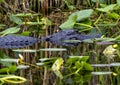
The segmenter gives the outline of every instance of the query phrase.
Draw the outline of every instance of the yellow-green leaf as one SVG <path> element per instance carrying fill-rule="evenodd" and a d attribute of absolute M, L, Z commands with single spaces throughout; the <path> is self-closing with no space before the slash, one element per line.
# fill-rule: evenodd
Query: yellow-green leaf
<path fill-rule="evenodd" d="M 57 76 L 61 79 L 63 78 L 62 73 L 59 71 L 63 63 L 63 59 L 62 58 L 58 58 L 54 63 L 52 66 L 52 69 L 56 75 Z"/>
<path fill-rule="evenodd" d="M 21 29 L 18 27 L 12 27 L 10 28 L 9 28 L 1 32 L 0 31 L 0 35 L 4 36 L 8 34 L 18 33 L 17 32 Z"/>

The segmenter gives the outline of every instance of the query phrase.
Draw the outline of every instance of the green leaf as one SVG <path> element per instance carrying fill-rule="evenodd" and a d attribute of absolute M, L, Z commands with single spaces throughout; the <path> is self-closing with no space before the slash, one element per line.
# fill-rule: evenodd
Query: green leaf
<path fill-rule="evenodd" d="M 21 29 L 18 27 L 12 27 L 10 28 L 9 28 L 1 32 L 0 31 L 0 35 L 4 36 L 8 34 L 18 33 L 17 32 Z"/>
<path fill-rule="evenodd" d="M 106 23 L 102 24 L 98 24 L 98 26 L 106 27 L 109 26 L 116 26 L 118 24 L 114 23 Z"/>
<path fill-rule="evenodd" d="M 0 24 L 0 29 L 4 29 L 2 28 L 7 25 L 3 24 Z"/>
<path fill-rule="evenodd" d="M 71 10 L 75 9 L 75 7 L 69 4 L 71 3 L 67 0 L 65 0 L 65 4 L 66 4 L 69 10 Z"/>
<path fill-rule="evenodd" d="M 90 30 L 94 27 L 90 26 L 92 25 L 92 20 L 88 19 L 85 19 L 85 20 L 75 23 L 75 24 L 74 28 L 79 30 L 79 32 Z"/>
<path fill-rule="evenodd" d="M 76 61 L 75 64 L 76 68 L 81 68 L 81 62 L 80 61 Z"/>
<path fill-rule="evenodd" d="M 60 28 L 64 30 L 70 29 L 73 28 L 75 23 L 76 23 L 77 15 L 74 15 L 70 17 L 67 21 L 60 25 Z"/>
<path fill-rule="evenodd" d="M 77 21 L 81 21 L 88 18 L 88 16 L 89 18 L 93 11 L 92 9 L 87 9 L 85 10 L 84 10 L 72 13 L 69 17 L 69 19 L 67 21 L 60 25 L 60 28 L 64 30 L 74 28 L 74 26 L 76 22 Z"/>
<path fill-rule="evenodd" d="M 0 0 L 0 3 L 4 1 L 5 0 Z"/>
<path fill-rule="evenodd" d="M 114 10 L 114 7 L 117 5 L 115 4 L 111 4 L 103 8 L 96 8 L 96 10 L 103 12 L 108 12 Z"/>
<path fill-rule="evenodd" d="M 47 17 L 46 20 L 46 24 L 44 24 L 48 26 L 52 25 L 52 23 Z"/>
<path fill-rule="evenodd" d="M 17 71 L 17 69 L 16 65 L 13 65 L 9 67 L 9 72 L 13 72 Z"/>
<path fill-rule="evenodd" d="M 15 16 L 11 15 L 10 18 L 10 20 L 19 25 L 22 25 L 22 20 L 19 18 Z"/>
<path fill-rule="evenodd" d="M 92 0 L 92 2 L 103 4 L 107 1 L 104 0 Z"/>
<path fill-rule="evenodd" d="M 69 56 L 69 58 L 80 58 L 81 61 L 87 61 L 89 58 L 89 56 Z"/>
<path fill-rule="evenodd" d="M 112 13 L 108 13 L 108 15 L 110 18 L 117 19 L 120 17 L 119 14 L 118 14 L 114 12 Z"/>
<path fill-rule="evenodd" d="M 42 20 L 42 24 L 46 25 L 47 26 L 53 25 L 52 24 L 52 22 L 46 17 L 44 17 L 40 20 Z"/>
<path fill-rule="evenodd" d="M 116 40 L 120 40 L 120 35 L 115 38 Z"/>
<path fill-rule="evenodd" d="M 2 51 L 0 51 L 0 65 L 1 63 L 3 67 L 4 66 L 8 67 L 12 65 L 12 63 L 11 62 L 7 62 L 1 61 L 1 59 L 9 58 L 9 57 L 5 55 Z"/>
<path fill-rule="evenodd" d="M 59 70 L 55 70 L 54 72 L 56 75 L 57 76 L 61 79 L 63 79 L 63 75 L 62 74 Z"/>
<path fill-rule="evenodd" d="M 117 0 L 117 5 L 120 6 L 120 0 Z"/>
<path fill-rule="evenodd" d="M 85 62 L 83 62 L 84 69 L 88 71 L 92 71 L 93 69 L 91 65 Z"/>
<path fill-rule="evenodd" d="M 0 69 L 0 73 L 7 73 L 8 70 L 9 72 L 9 68 L 5 67 L 7 68 L 2 68 Z"/>
<path fill-rule="evenodd" d="M 58 58 L 54 63 L 52 66 L 52 69 L 56 75 L 57 76 L 61 79 L 63 79 L 63 77 L 60 71 L 59 71 L 63 63 L 63 59 L 62 58 Z"/>
<path fill-rule="evenodd" d="M 0 73 L 5 73 L 10 72 L 14 72 L 18 69 L 17 68 L 15 65 L 11 65 L 13 66 L 2 68 L 0 69 Z"/>
<path fill-rule="evenodd" d="M 72 63 L 76 63 L 74 62 L 79 61 L 79 58 L 69 58 L 66 63 L 68 66 Z"/>
<path fill-rule="evenodd" d="M 93 11 L 92 9 L 87 9 L 79 11 L 72 13 L 69 17 L 69 19 L 76 15 L 77 15 L 77 17 L 76 21 L 81 21 L 85 19 L 89 18 Z"/>
<path fill-rule="evenodd" d="M 62 58 L 58 58 L 54 63 L 52 66 L 52 70 L 54 71 L 55 70 L 60 70 L 61 67 L 63 63 L 63 59 Z"/>
<path fill-rule="evenodd" d="M 83 76 L 83 81 L 85 82 L 89 82 L 92 76 L 91 73 L 88 73 Z"/>
<path fill-rule="evenodd" d="M 26 36 L 30 36 L 28 35 L 32 32 L 28 31 L 25 31 L 20 34 L 21 35 Z"/>

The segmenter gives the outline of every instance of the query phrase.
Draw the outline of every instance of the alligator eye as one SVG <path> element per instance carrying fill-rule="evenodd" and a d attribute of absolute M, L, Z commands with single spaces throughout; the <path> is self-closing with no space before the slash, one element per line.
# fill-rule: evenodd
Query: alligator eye
<path fill-rule="evenodd" d="M 48 38 L 46 38 L 46 41 L 50 41 L 50 39 Z"/>
<path fill-rule="evenodd" d="M 70 40 L 77 40 L 77 37 L 71 37 Z"/>

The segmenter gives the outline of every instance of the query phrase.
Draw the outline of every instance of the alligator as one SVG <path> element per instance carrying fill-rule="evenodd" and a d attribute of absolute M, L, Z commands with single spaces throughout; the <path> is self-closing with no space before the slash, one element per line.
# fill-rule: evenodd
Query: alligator
<path fill-rule="evenodd" d="M 46 42 L 44 41 L 50 42 L 54 44 L 60 45 L 63 46 L 76 46 L 81 42 L 86 39 L 89 39 L 100 38 L 100 35 L 98 34 L 93 35 L 89 34 L 85 34 L 77 31 L 78 30 L 70 29 L 68 30 L 62 30 L 57 33 L 55 33 L 51 35 L 44 37 L 40 38 L 42 39 L 32 37 L 24 36 L 20 36 L 11 34 L 1 37 L 0 38 L 0 48 L 22 48 L 26 46 L 30 46 L 40 41 Z"/>

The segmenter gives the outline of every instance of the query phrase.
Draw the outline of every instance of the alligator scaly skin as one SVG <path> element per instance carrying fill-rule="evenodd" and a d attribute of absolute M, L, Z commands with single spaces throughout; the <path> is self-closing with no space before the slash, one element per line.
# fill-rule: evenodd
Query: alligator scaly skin
<path fill-rule="evenodd" d="M 51 43 L 64 46 L 76 46 L 79 44 L 80 41 L 81 42 L 86 39 L 89 39 L 100 38 L 100 34 L 93 34 L 95 35 L 85 34 L 81 33 L 76 30 L 71 29 L 69 30 L 63 30 L 57 33 L 54 33 L 54 34 L 43 38 L 42 40 L 45 41 L 51 42 Z M 78 40 L 79 42 L 66 42 L 64 42 L 68 40 Z"/>
<path fill-rule="evenodd" d="M 37 38 L 30 37 L 26 36 L 22 36 L 12 35 L 6 35 L 8 36 L 0 37 L 0 48 L 21 48 L 26 46 L 30 46 L 37 42 L 38 41 Z"/>
<path fill-rule="evenodd" d="M 76 46 L 80 43 L 78 42 L 66 42 L 64 41 L 71 40 L 79 40 L 81 42 L 86 39 L 100 38 L 100 35 L 98 34 L 92 35 L 88 35 L 81 33 L 80 33 L 76 30 L 71 29 L 69 30 L 63 30 L 57 33 L 55 33 L 52 35 L 46 37 L 42 37 L 40 41 L 44 41 L 51 42 L 51 43 L 63 46 Z M 10 35 L 6 35 L 8 36 L 0 37 L 0 48 L 20 48 L 33 45 L 34 43 L 38 42 L 39 39 L 32 37 L 24 36 Z"/>

